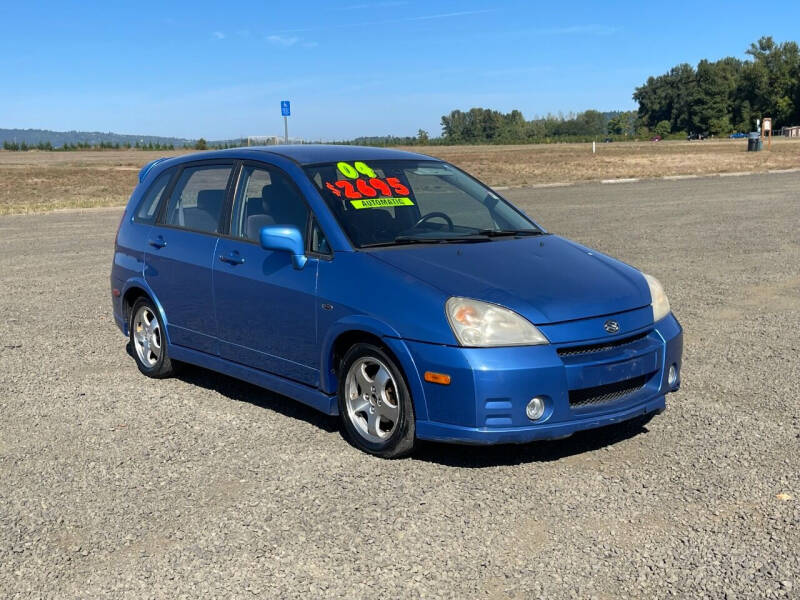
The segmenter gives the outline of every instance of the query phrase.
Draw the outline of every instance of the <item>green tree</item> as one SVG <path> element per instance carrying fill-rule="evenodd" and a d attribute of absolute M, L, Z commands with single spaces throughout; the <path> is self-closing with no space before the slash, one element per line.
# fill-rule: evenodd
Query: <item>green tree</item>
<path fill-rule="evenodd" d="M 689 64 L 678 65 L 663 75 L 652 77 L 634 91 L 633 97 L 639 104 L 638 115 L 642 126 L 653 128 L 662 121 L 669 120 L 672 131 L 685 130 L 691 132 L 722 134 L 734 129 L 745 131 L 753 129 L 757 117 L 772 116 L 774 127 L 800 123 L 800 48 L 796 42 L 777 43 L 770 37 L 762 37 L 747 50 L 748 60 L 727 57 L 715 62 L 701 60 L 695 69 Z"/>
<path fill-rule="evenodd" d="M 465 113 L 459 110 L 454 110 L 448 115 L 441 117 L 442 130 L 442 134 L 444 138 L 452 143 L 459 143 L 465 139 L 466 117 Z"/>
<path fill-rule="evenodd" d="M 417 139 L 418 143 L 424 145 L 428 143 L 429 141 L 429 135 L 427 131 L 422 129 L 419 129 L 417 135 Z"/>
<path fill-rule="evenodd" d="M 625 112 L 621 112 L 610 118 L 606 126 L 608 134 L 616 135 L 635 135 L 636 130 L 637 112 L 635 111 L 629 111 Z"/>
<path fill-rule="evenodd" d="M 762 37 L 746 51 L 753 58 L 749 74 L 748 98 L 758 116 L 772 116 L 775 124 L 782 125 L 800 122 L 800 48 L 796 42 L 775 43 L 772 37 Z"/>
<path fill-rule="evenodd" d="M 733 132 L 734 127 L 733 126 L 728 115 L 723 115 L 725 116 L 716 117 L 709 120 L 708 128 L 707 131 L 713 135 L 718 136 L 725 136 Z"/>
<path fill-rule="evenodd" d="M 654 134 L 658 136 L 665 137 L 671 132 L 671 126 L 670 121 L 666 120 L 662 120 L 655 125 L 652 130 Z"/>
<path fill-rule="evenodd" d="M 197 150 L 207 150 L 208 148 L 207 142 L 205 139 L 201 137 L 196 142 L 194 148 Z"/>
<path fill-rule="evenodd" d="M 701 61 L 698 65 L 697 72 L 697 86 L 694 100 L 695 106 L 694 111 L 693 130 L 702 133 L 711 133 L 715 135 L 727 134 L 734 129 L 732 125 L 736 103 L 736 96 L 742 70 L 742 62 L 737 59 L 729 57 L 716 62 Z"/>

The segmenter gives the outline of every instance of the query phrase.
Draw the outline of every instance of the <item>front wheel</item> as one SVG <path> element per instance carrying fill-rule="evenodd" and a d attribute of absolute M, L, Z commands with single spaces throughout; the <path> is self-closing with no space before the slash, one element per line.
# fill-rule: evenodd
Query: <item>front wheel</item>
<path fill-rule="evenodd" d="M 344 356 L 339 372 L 339 390 L 338 397 L 339 411 L 345 432 L 354 445 L 365 452 L 385 458 L 395 458 L 407 455 L 413 450 L 415 438 L 415 420 L 411 396 L 401 371 L 392 358 L 382 349 L 371 344 L 360 343 L 353 346 Z"/>

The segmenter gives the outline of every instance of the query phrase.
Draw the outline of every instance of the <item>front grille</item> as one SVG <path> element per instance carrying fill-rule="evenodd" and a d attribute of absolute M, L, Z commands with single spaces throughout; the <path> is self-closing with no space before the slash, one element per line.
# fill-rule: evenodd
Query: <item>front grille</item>
<path fill-rule="evenodd" d="M 649 374 L 614 383 L 600 386 L 569 391 L 569 402 L 571 407 L 578 408 L 600 405 L 610 403 L 623 398 L 640 390 L 644 387 L 647 381 L 653 374 Z"/>
<path fill-rule="evenodd" d="M 587 345 L 558 348 L 557 353 L 561 356 L 575 356 L 599 352 L 616 348 L 630 344 L 645 338 L 650 332 L 644 332 L 625 338 Z"/>

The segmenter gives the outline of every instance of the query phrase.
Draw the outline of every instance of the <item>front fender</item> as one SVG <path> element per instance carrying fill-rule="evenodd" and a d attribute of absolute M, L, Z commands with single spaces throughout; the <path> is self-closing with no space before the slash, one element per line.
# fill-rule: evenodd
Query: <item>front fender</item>
<path fill-rule="evenodd" d="M 332 370 L 333 348 L 337 338 L 343 334 L 354 331 L 362 331 L 380 338 L 398 360 L 405 375 L 411 393 L 417 419 L 427 419 L 427 409 L 422 380 L 407 346 L 396 330 L 384 322 L 369 316 L 361 315 L 349 315 L 332 324 L 328 329 L 321 345 L 321 384 L 324 392 L 330 394 L 337 394 L 338 379 Z"/>

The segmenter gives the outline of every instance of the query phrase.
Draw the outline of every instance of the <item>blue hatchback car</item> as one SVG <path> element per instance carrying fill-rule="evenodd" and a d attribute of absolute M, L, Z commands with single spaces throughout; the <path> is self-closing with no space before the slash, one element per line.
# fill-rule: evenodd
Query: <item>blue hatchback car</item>
<path fill-rule="evenodd" d="M 305 145 L 233 149 L 158 160 L 144 166 L 117 233 L 111 279 L 113 310 L 118 327 L 128 336 L 139 370 L 155 379 L 171 375 L 178 362 L 190 363 L 233 376 L 296 399 L 330 415 L 340 415 L 345 433 L 358 448 L 381 457 L 397 457 L 411 452 L 417 439 L 477 444 L 512 443 L 567 437 L 574 432 L 634 419 L 646 419 L 665 409 L 665 395 L 679 388 L 683 333 L 658 280 L 607 256 L 547 232 L 488 187 L 448 163 L 419 154 L 384 149 L 343 146 Z"/>

